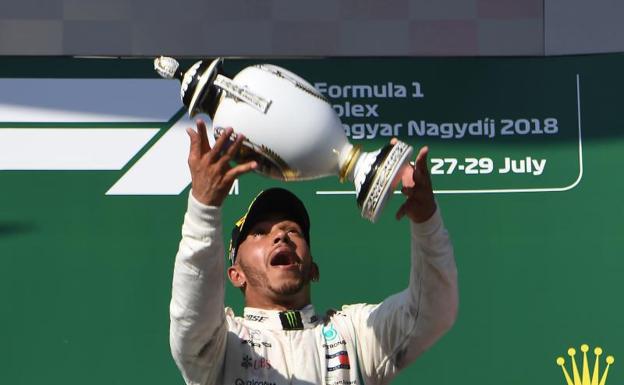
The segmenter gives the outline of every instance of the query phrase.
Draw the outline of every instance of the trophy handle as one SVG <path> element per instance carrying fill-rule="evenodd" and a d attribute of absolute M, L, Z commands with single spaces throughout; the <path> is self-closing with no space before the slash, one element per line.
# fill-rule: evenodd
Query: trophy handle
<path fill-rule="evenodd" d="M 272 102 L 252 92 L 246 87 L 242 87 L 238 85 L 230 79 L 220 74 L 219 73 L 213 83 L 216 86 L 220 88 L 227 93 L 227 95 L 231 96 L 249 105 L 265 115 Z"/>

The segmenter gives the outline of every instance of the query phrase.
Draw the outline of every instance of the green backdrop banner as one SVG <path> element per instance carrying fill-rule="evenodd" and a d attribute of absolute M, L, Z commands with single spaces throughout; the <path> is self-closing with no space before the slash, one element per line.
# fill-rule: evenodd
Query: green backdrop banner
<path fill-rule="evenodd" d="M 280 65 L 304 77 L 332 101 L 350 140 L 370 150 L 381 146 L 396 136 L 416 147 L 430 146 L 430 166 L 438 201 L 454 243 L 459 272 L 460 312 L 455 327 L 393 382 L 397 384 L 566 384 L 556 357 L 565 357 L 570 371 L 568 348 L 575 347 L 582 372 L 581 344 L 589 344 L 589 370 L 593 371 L 595 347 L 602 347 L 600 375 L 604 372 L 606 355 L 615 356 L 606 384 L 618 384 L 624 377 L 618 361 L 624 350 L 623 314 L 620 303 L 624 263 L 622 155 L 624 151 L 624 130 L 621 123 L 624 55 L 614 54 L 572 57 L 536 58 L 405 58 L 265 60 L 226 60 L 226 70 L 232 73 L 259 61 Z M 2 301 L 0 365 L 0 384 L 180 384 L 184 383 L 170 355 L 168 343 L 168 308 L 172 271 L 190 180 L 186 165 L 188 143 L 184 129 L 192 124 L 181 108 L 178 83 L 157 78 L 149 59 L 4 58 L 0 59 L 0 289 Z M 284 183 L 246 174 L 235 184 L 223 208 L 225 221 L 233 223 L 260 189 L 276 185 L 289 187 L 307 203 L 312 218 L 312 252 L 321 269 L 321 280 L 313 288 L 313 301 L 318 310 L 359 302 L 375 303 L 407 286 L 409 259 L 408 223 L 393 220 L 402 198 L 392 198 L 376 225 L 359 218 L 352 185 L 339 183 L 337 177 L 305 182 Z M 228 286 L 226 302 L 238 312 L 242 309 L 241 293 Z M 295 141 L 297 122 L 292 122 Z"/>

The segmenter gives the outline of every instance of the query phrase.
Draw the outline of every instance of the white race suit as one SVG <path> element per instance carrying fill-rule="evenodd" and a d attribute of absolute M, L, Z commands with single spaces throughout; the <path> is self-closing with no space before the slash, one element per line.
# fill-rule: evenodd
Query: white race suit
<path fill-rule="evenodd" d="M 426 223 L 411 223 L 411 268 L 408 288 L 389 297 L 379 304 L 358 304 L 343 306 L 342 310 L 317 314 L 312 304 L 293 312 L 245 308 L 243 317 L 235 316 L 231 308 L 224 308 L 224 252 L 220 208 L 203 205 L 190 195 L 182 229 L 182 238 L 175 262 L 170 310 L 170 345 L 174 359 L 188 385 L 309 385 L 314 384 L 337 385 L 373 385 L 389 383 L 398 371 L 410 364 L 452 326 L 456 316 L 458 303 L 457 275 L 452 246 L 438 209 Z"/>

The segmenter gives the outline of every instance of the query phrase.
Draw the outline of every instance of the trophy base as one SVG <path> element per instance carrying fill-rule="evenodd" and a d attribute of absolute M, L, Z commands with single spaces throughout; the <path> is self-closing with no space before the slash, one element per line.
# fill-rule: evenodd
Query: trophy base
<path fill-rule="evenodd" d="M 365 179 L 358 192 L 357 200 L 360 207 L 362 217 L 374 223 L 379 217 L 388 199 L 392 193 L 398 182 L 399 172 L 411 156 L 413 152 L 413 148 L 398 140 L 396 144 L 387 146 L 380 150 L 371 166 L 367 168 Z"/>

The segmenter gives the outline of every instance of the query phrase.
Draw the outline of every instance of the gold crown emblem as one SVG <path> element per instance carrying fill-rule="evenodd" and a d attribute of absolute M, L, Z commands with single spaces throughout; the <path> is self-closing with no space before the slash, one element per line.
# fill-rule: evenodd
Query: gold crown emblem
<path fill-rule="evenodd" d="M 605 385 L 610 365 L 614 363 L 614 357 L 610 355 L 606 357 L 605 361 L 607 365 L 602 376 L 599 381 L 599 366 L 600 357 L 603 353 L 603 349 L 597 346 L 594 350 L 595 358 L 594 369 L 590 379 L 589 362 L 588 364 L 587 353 L 590 347 L 586 344 L 582 344 L 580 349 L 583 353 L 582 374 L 579 374 L 578 366 L 575 359 L 576 351 L 574 348 L 569 348 L 567 352 L 571 359 L 573 375 L 573 381 L 566 369 L 565 364 L 565 359 L 559 356 L 556 360 L 557 363 L 562 369 L 568 385 Z"/>

